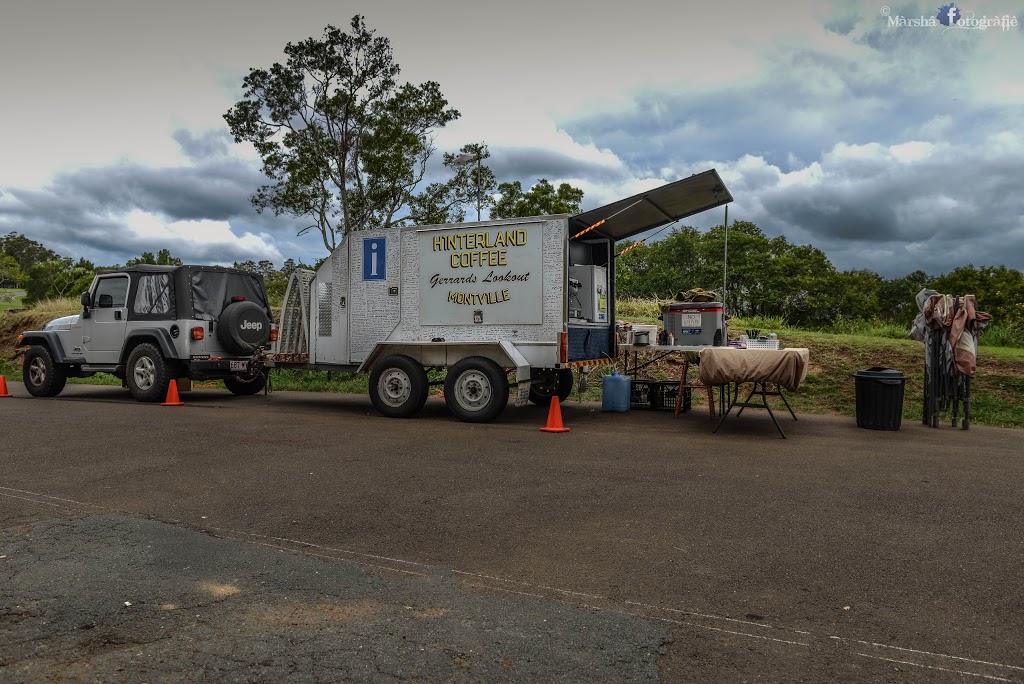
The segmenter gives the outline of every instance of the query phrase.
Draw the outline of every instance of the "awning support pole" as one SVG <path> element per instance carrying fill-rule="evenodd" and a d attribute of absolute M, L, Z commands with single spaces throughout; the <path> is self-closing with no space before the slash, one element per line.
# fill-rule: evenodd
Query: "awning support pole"
<path fill-rule="evenodd" d="M 723 316 L 723 337 L 722 344 L 724 345 L 728 342 L 727 327 L 727 301 L 727 265 L 728 243 L 728 229 L 729 225 L 728 218 L 728 204 L 725 204 L 725 211 L 724 226 L 725 234 L 723 260 L 723 290 L 722 294 Z"/>
<path fill-rule="evenodd" d="M 596 228 L 615 217 L 642 202 L 647 198 L 642 198 L 620 210 L 605 219 L 601 220 L 587 228 L 573 235 L 571 239 L 576 239 L 588 232 Z"/>

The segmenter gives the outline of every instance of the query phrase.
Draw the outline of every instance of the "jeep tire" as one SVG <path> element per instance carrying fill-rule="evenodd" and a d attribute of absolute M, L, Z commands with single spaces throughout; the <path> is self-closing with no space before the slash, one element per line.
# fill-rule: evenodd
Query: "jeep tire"
<path fill-rule="evenodd" d="M 23 367 L 23 380 L 26 388 L 31 395 L 38 397 L 53 397 L 59 395 L 65 386 L 67 378 L 67 371 L 63 366 L 55 362 L 49 348 L 44 345 L 34 345 L 26 352 Z"/>
<path fill-rule="evenodd" d="M 225 386 L 231 393 L 237 395 L 253 395 L 263 390 L 266 385 L 267 377 L 265 371 L 260 370 L 252 374 L 241 374 L 223 379 Z"/>
<path fill-rule="evenodd" d="M 249 301 L 241 301 L 229 304 L 220 315 L 217 325 L 217 337 L 226 350 L 237 354 L 248 355 L 267 345 L 270 335 L 270 320 L 265 310 L 259 304 Z"/>
<path fill-rule="evenodd" d="M 136 401 L 151 402 L 157 402 L 165 399 L 171 376 L 169 365 L 158 348 L 151 343 L 142 343 L 135 347 L 129 356 L 125 373 L 125 380 L 131 395 Z"/>

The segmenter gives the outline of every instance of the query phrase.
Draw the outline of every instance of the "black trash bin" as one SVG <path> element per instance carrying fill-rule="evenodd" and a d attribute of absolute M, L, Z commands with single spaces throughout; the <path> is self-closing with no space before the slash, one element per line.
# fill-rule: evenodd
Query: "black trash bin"
<path fill-rule="evenodd" d="M 874 367 L 857 371 L 854 375 L 855 379 L 857 427 L 880 430 L 900 430 L 906 378 L 899 370 L 882 367 Z"/>

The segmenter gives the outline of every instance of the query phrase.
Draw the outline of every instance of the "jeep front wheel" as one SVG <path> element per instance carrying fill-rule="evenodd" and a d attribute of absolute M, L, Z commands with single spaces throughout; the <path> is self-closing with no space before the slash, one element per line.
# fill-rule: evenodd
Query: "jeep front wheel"
<path fill-rule="evenodd" d="M 138 344 L 129 356 L 126 372 L 126 381 L 132 397 L 137 401 L 150 402 L 162 401 L 166 396 L 171 376 L 168 368 L 168 364 L 157 347 L 148 343 Z"/>
<path fill-rule="evenodd" d="M 65 368 L 55 362 L 48 348 L 42 345 L 34 345 L 26 352 L 23 367 L 23 378 L 26 389 L 35 397 L 53 397 L 59 395 L 65 386 L 67 377 Z"/>

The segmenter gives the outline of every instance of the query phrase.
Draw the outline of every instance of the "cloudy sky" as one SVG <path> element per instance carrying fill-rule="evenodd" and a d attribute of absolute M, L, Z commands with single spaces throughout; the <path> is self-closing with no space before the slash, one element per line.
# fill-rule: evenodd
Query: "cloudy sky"
<path fill-rule="evenodd" d="M 1001 17 L 1017 26 L 974 28 L 905 25 L 936 17 L 936 1 L 903 3 L 719 0 L 707 3 L 521 0 L 517 3 L 461 0 L 348 2 L 344 0 L 178 0 L 172 3 L 131 0 L 0 0 L 0 88 L 5 95 L 0 130 L 0 233 L 21 232 L 66 255 L 108 264 L 165 247 L 188 262 L 229 263 L 246 259 L 315 259 L 325 254 L 319 236 L 295 236 L 302 223 L 254 212 L 248 198 L 263 181 L 253 152 L 230 139 L 221 115 L 241 96 L 241 81 L 248 69 L 281 61 L 284 44 L 320 34 L 327 23 L 345 27 L 356 12 L 392 43 L 405 81 L 436 80 L 462 118 L 435 138 L 439 151 L 454 151 L 466 142 L 487 141 L 498 180 L 565 180 L 586 190 L 585 209 L 710 168 L 717 168 L 734 196 L 729 218 L 755 221 L 767 234 L 821 247 L 840 269 L 867 268 L 894 277 L 919 268 L 937 274 L 967 262 L 1024 267 L 1024 0 L 963 0 L 963 25 Z M 700 228 L 722 223 L 721 209 L 687 220 Z"/>

